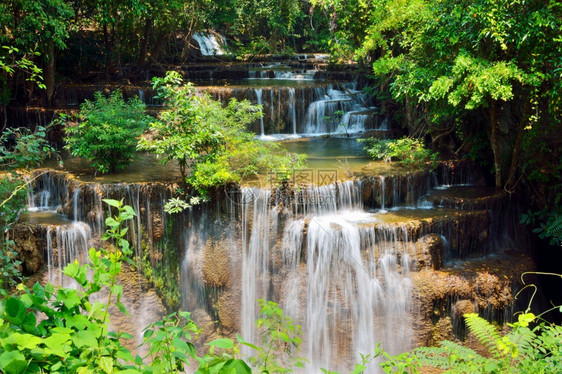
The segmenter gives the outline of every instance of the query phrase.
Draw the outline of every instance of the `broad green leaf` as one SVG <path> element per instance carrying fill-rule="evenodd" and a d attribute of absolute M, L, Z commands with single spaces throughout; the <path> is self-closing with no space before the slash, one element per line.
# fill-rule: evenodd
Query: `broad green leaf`
<path fill-rule="evenodd" d="M 18 351 L 10 351 L 8 352 L 3 352 L 0 356 L 0 367 L 5 374 L 17 374 L 24 373 L 27 367 L 27 362 L 24 355 Z"/>
<path fill-rule="evenodd" d="M 70 309 L 80 305 L 81 301 L 81 298 L 77 295 L 77 290 L 71 289 L 63 289 L 61 288 L 57 293 L 56 297 L 57 301 L 59 301 L 63 303 L 66 307 Z"/>
<path fill-rule="evenodd" d="M 91 369 L 87 367 L 80 367 L 82 368 L 78 368 L 77 371 L 78 374 L 94 374 L 94 371 Z"/>
<path fill-rule="evenodd" d="M 69 357 L 67 353 L 69 349 L 66 343 L 70 339 L 70 335 L 68 334 L 55 333 L 49 337 L 43 340 L 43 342 L 47 347 L 46 351 L 53 354 L 64 358 Z"/>
<path fill-rule="evenodd" d="M 26 308 L 23 302 L 17 298 L 9 297 L 5 303 L 5 319 L 10 322 L 16 325 L 21 325 L 25 318 L 26 312 Z"/>
<path fill-rule="evenodd" d="M 107 374 L 111 374 L 113 370 L 113 359 L 110 357 L 101 357 L 99 361 L 99 365 L 102 370 Z"/>
<path fill-rule="evenodd" d="M 24 319 L 22 326 L 25 331 L 30 332 L 34 332 L 36 329 L 37 321 L 36 317 L 34 313 L 30 312 L 31 313 L 27 313 Z"/>
<path fill-rule="evenodd" d="M 75 345 L 79 348 L 81 348 L 85 346 L 88 347 L 93 348 L 98 346 L 98 343 L 97 338 L 91 330 L 84 330 L 78 332 L 72 336 L 72 340 Z"/>
<path fill-rule="evenodd" d="M 105 221 L 105 225 L 109 227 L 114 228 L 119 226 L 119 224 L 115 219 L 111 217 L 107 217 Z"/>
<path fill-rule="evenodd" d="M 227 338 L 224 338 L 220 339 L 214 340 L 206 344 L 206 345 L 218 347 L 224 349 L 230 349 L 234 347 L 234 344 L 232 340 Z"/>
<path fill-rule="evenodd" d="M 246 363 L 246 362 L 240 359 L 232 359 L 228 361 L 227 361 L 223 367 L 223 369 L 227 369 L 234 370 L 234 373 L 239 374 L 250 374 L 252 373 L 251 369 Z"/>
<path fill-rule="evenodd" d="M 33 349 L 42 343 L 42 339 L 36 336 L 29 334 L 22 334 L 15 332 L 10 334 L 7 338 L 0 340 L 6 344 L 16 344 L 19 350 L 28 349 Z"/>
<path fill-rule="evenodd" d="M 118 207 L 122 204 L 119 201 L 111 199 L 103 199 L 104 202 L 109 205 L 113 207 L 119 208 Z"/>

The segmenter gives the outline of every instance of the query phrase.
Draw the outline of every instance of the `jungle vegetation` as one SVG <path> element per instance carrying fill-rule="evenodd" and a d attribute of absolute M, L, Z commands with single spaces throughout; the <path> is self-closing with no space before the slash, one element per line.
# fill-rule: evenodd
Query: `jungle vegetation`
<path fill-rule="evenodd" d="M 90 302 L 89 297 L 105 285 L 118 303 L 120 289 L 114 280 L 128 251 L 119 224 L 135 213 L 115 201 L 106 202 L 119 210 L 119 215 L 108 222 L 107 240 L 113 242 L 113 249 L 90 250 L 90 265 L 70 264 L 64 272 L 84 287 L 84 291 L 55 289 L 51 286 L 16 287 L 20 276 L 16 250 L 8 232 L 23 206 L 26 181 L 14 169 L 35 164 L 52 151 L 43 128 L 32 131 L 10 128 L 5 110 L 7 106 L 38 101 L 45 106 L 51 106 L 58 82 L 94 76 L 123 81 L 151 69 L 159 73 L 155 83 L 170 108 L 158 118 L 134 128 L 134 136 L 147 125 L 161 135 L 163 121 L 184 122 L 183 113 L 215 106 L 204 96 L 188 102 L 176 95 L 180 91 L 190 96 L 190 85 L 165 75 L 168 66 L 190 61 L 189 42 L 194 32 L 210 28 L 228 36 L 233 55 L 224 59 L 250 59 L 265 53 L 330 52 L 332 64 L 353 63 L 371 77 L 371 91 L 377 95 L 382 107 L 409 136 L 452 157 L 470 158 L 489 171 L 490 185 L 526 197 L 529 211 L 522 219 L 557 247 L 562 241 L 562 2 L 555 0 L 312 0 L 308 1 L 288 0 L 187 0 L 117 0 L 7 0 L 0 2 L 0 112 L 2 127 L 0 158 L 5 173 L 0 186 L 0 223 L 5 234 L 0 243 L 0 280 L 3 286 L 0 313 L 0 368 L 7 373 L 38 372 L 92 372 L 100 369 L 105 373 L 166 372 L 177 370 L 190 359 L 195 359 L 201 372 L 248 372 L 249 366 L 237 353 L 244 339 L 211 341 L 209 355 L 197 356 L 190 341 L 197 329 L 186 314 L 171 315 L 145 330 L 152 354 L 160 358 L 149 364 L 132 356 L 119 344 L 119 334 L 106 334 L 107 304 Z M 416 372 L 420 362 L 451 370 L 475 372 L 556 372 L 560 361 L 560 326 L 544 323 L 528 312 L 512 324 L 509 334 L 502 334 L 474 315 L 466 315 L 468 326 L 489 350 L 486 357 L 447 341 L 436 349 L 424 349 L 397 358 L 387 357 L 386 372 Z M 217 176 L 217 184 L 235 180 L 248 171 L 239 168 L 242 139 L 257 150 L 259 146 L 236 126 L 225 133 L 215 134 L 200 146 L 214 150 L 183 149 L 174 143 L 178 161 L 196 166 L 192 184 L 205 189 L 210 178 Z M 263 302 L 263 327 L 274 331 L 290 326 L 285 346 L 299 346 L 298 329 L 273 305 Z M 255 118 L 258 109 L 233 101 L 223 114 L 226 118 L 208 118 L 223 124 L 230 116 Z M 84 105 L 83 127 L 89 122 L 86 112 L 111 106 L 116 94 Z M 142 148 L 163 153 L 170 149 L 158 137 L 140 143 Z M 253 365 L 263 370 L 287 370 L 287 363 L 267 363 L 258 355 Z M 92 282 L 84 277 L 88 268 L 100 275 Z M 47 319 L 37 322 L 33 311 L 45 312 Z M 270 341 L 264 340 L 265 349 L 275 349 Z M 371 356 L 355 368 L 359 373 Z M 256 169 L 269 160 L 257 160 Z M 301 365 L 299 358 L 289 364 Z"/>

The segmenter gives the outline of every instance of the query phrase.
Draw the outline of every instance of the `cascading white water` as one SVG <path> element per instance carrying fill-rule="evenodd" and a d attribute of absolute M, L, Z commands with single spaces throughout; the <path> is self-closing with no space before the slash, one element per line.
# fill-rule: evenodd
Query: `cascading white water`
<path fill-rule="evenodd" d="M 330 86 L 322 97 L 318 95 L 319 99 L 311 103 L 308 108 L 306 115 L 305 126 L 305 133 L 309 135 L 319 135 L 329 133 L 360 133 L 366 130 L 366 122 L 370 115 L 362 115 L 358 114 L 372 109 L 363 106 L 361 100 L 364 100 L 363 96 L 358 100 L 359 94 L 352 94 L 348 89 L 341 90 L 335 89 Z"/>
<path fill-rule="evenodd" d="M 81 263 L 85 263 L 87 259 L 87 255 L 91 239 L 91 231 L 89 226 L 83 222 L 73 222 L 71 225 L 49 226 L 47 230 L 47 275 L 49 283 L 57 284 L 66 287 L 74 287 L 78 286 L 69 277 L 63 277 L 62 271 L 65 266 L 72 261 L 77 260 Z M 54 231 L 55 243 L 53 243 L 53 229 Z"/>
<path fill-rule="evenodd" d="M 73 193 L 72 203 L 73 211 L 72 217 L 73 221 L 77 221 L 80 219 L 79 206 L 80 192 L 80 188 L 76 188 Z"/>
<path fill-rule="evenodd" d="M 381 199 L 381 205 L 380 212 L 382 213 L 386 213 L 387 211 L 385 208 L 385 176 L 379 176 L 380 184 L 381 188 L 380 197 L 381 195 L 380 201 Z"/>
<path fill-rule="evenodd" d="M 215 33 L 205 32 L 200 31 L 193 34 L 193 39 L 195 39 L 199 45 L 202 55 L 205 56 L 222 55 L 226 53 L 223 47 L 227 44 L 224 39 Z"/>
<path fill-rule="evenodd" d="M 36 189 L 30 187 L 27 192 L 27 208 L 29 212 L 46 211 L 56 211 L 61 204 L 67 194 L 67 184 L 65 179 L 57 178 L 52 174 L 42 172 L 33 183 L 38 186 Z M 26 179 L 29 181 L 32 179 L 28 178 Z"/>
<path fill-rule="evenodd" d="M 256 99 L 257 105 L 262 106 L 263 106 L 262 93 L 262 89 L 255 88 Z M 262 115 L 260 118 L 260 136 L 263 137 L 265 136 L 264 121 L 264 119 Z"/>
<path fill-rule="evenodd" d="M 252 340 L 256 341 L 255 321 L 258 315 L 257 300 L 261 298 L 268 299 L 268 286 L 270 274 L 269 264 L 270 246 L 270 230 L 274 230 L 277 225 L 277 212 L 271 209 L 269 205 L 271 195 L 271 191 L 252 188 L 247 188 L 242 191 L 243 200 L 251 203 L 242 205 L 242 268 L 242 281 L 241 331 Z M 247 225 L 252 222 L 251 233 Z"/>
<path fill-rule="evenodd" d="M 387 234 L 379 238 L 380 231 L 375 229 L 376 218 L 360 209 L 359 191 L 354 182 L 305 189 L 295 196 L 293 204 L 273 196 L 269 190 L 244 189 L 242 200 L 252 202 L 242 206 L 242 278 L 241 335 L 256 343 L 255 321 L 258 312 L 255 300 L 260 298 L 271 299 L 280 303 L 286 312 L 304 327 L 304 353 L 310 363 L 305 372 L 320 372 L 320 367 L 340 370 L 360 359 L 360 353 L 369 353 L 379 341 L 384 343 L 384 348 L 390 352 L 398 353 L 411 348 L 412 330 L 409 318 L 411 298 L 411 282 L 408 277 L 409 261 L 395 228 L 386 229 Z M 274 270 L 273 261 L 281 255 L 283 265 L 278 271 Z M 288 218 L 282 228 L 279 218 L 281 214 Z"/>
<path fill-rule="evenodd" d="M 295 89 L 290 87 L 289 92 L 289 110 L 291 114 L 292 126 L 293 131 L 293 135 L 297 135 L 297 127 L 296 110 L 295 93 Z"/>

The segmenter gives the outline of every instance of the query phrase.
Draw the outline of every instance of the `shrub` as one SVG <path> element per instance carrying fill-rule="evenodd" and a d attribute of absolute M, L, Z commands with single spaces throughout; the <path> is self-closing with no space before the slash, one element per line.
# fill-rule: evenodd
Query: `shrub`
<path fill-rule="evenodd" d="M 0 288 L 3 287 L 9 288 L 15 286 L 22 277 L 21 268 L 21 262 L 18 258 L 18 254 L 13 241 L 9 236 L 9 229 L 13 223 L 17 220 L 21 211 L 25 209 L 27 185 L 22 179 L 16 176 L 5 175 L 0 178 L 0 229 L 3 235 L 0 239 Z"/>
<path fill-rule="evenodd" d="M 5 168 L 16 169 L 37 166 L 54 152 L 53 148 L 49 144 L 46 138 L 47 131 L 46 127 L 38 126 L 36 130 L 33 132 L 26 128 L 18 128 L 5 130 L 0 137 L 0 168 L 7 169 Z"/>
<path fill-rule="evenodd" d="M 145 105 L 137 98 L 131 99 L 127 102 L 124 101 L 122 93 L 117 89 L 107 98 L 100 92 L 95 92 L 95 100 L 82 103 L 78 117 L 78 124 L 66 127 L 65 147 L 75 156 L 88 158 L 95 169 L 101 173 L 105 173 L 122 169 L 131 162 L 136 151 L 137 139 L 149 123 L 149 118 L 145 113 Z"/>
<path fill-rule="evenodd" d="M 39 125 L 34 132 L 26 128 L 6 129 L 0 137 L 0 168 L 11 172 L 0 175 L 0 231 L 4 234 L 0 240 L 0 285 L 8 288 L 16 285 L 22 279 L 21 262 L 18 258 L 18 252 L 10 235 L 9 229 L 17 220 L 20 213 L 26 208 L 26 194 L 29 181 L 26 181 L 23 175 L 15 171 L 15 169 L 25 168 L 39 165 L 46 157 L 52 155 L 53 151 L 46 138 L 47 129 Z"/>
<path fill-rule="evenodd" d="M 487 349 L 487 354 L 483 356 L 470 349 L 450 341 L 442 341 L 440 347 L 422 347 L 414 351 L 415 355 L 419 358 L 422 364 L 443 369 L 447 369 L 446 373 L 560 373 L 562 358 L 562 326 L 541 323 L 532 329 L 531 324 L 537 322 L 536 316 L 529 312 L 518 315 L 518 322 L 508 325 L 512 328 L 510 332 L 502 336 L 493 325 L 474 313 L 466 314 L 465 318 L 469 329 Z"/>
<path fill-rule="evenodd" d="M 302 167 L 304 157 L 291 154 L 283 150 L 278 144 L 262 142 L 254 139 L 254 134 L 246 131 L 246 126 L 254 122 L 262 116 L 261 108 L 250 103 L 246 100 L 240 102 L 233 98 L 224 108 L 219 101 L 212 99 L 208 94 L 196 95 L 191 84 L 182 84 L 181 76 L 176 72 L 168 72 L 164 78 L 153 78 L 153 85 L 159 97 L 163 99 L 168 109 L 160 114 L 158 120 L 151 123 L 151 135 L 139 141 L 139 149 L 150 151 L 162 157 L 162 164 L 176 159 L 184 178 L 204 196 L 209 188 L 237 181 L 248 175 L 263 173 L 272 169 L 294 170 Z"/>
<path fill-rule="evenodd" d="M 363 139 L 359 139 L 359 141 L 367 143 L 366 147 L 364 148 L 367 152 L 374 160 L 395 161 L 400 165 L 405 167 L 419 169 L 427 169 L 432 170 L 437 166 L 438 154 L 426 148 L 420 140 L 407 137 L 399 139 L 379 139 L 373 138 Z"/>
<path fill-rule="evenodd" d="M 21 285 L 16 295 L 9 295 L 0 287 L 0 371 L 6 374 L 37 373 L 119 373 L 136 374 L 163 373 L 183 373 L 186 366 L 196 363 L 197 374 L 219 373 L 251 374 L 251 370 L 244 361 L 235 357 L 239 347 L 230 339 L 219 339 L 206 344 L 211 347 L 208 354 L 199 357 L 192 342 L 200 331 L 186 312 L 174 313 L 148 326 L 145 330 L 144 338 L 149 347 L 151 362 L 147 364 L 138 355 L 134 358 L 129 350 L 122 345 L 121 341 L 132 337 L 123 333 L 108 331 L 110 305 L 116 305 L 121 312 L 126 313 L 125 307 L 120 301 L 123 289 L 117 282 L 117 276 L 120 272 L 124 260 L 131 262 L 128 256 L 132 254 L 129 244 L 124 238 L 127 230 L 122 227 L 123 223 L 136 215 L 132 208 L 114 200 L 103 200 L 118 211 L 117 215 L 106 219 L 107 230 L 103 239 L 113 241 L 114 249 L 89 249 L 89 264 L 81 265 L 76 261 L 66 266 L 63 273 L 76 281 L 80 288 L 57 288 L 50 284 L 42 286 L 37 283 L 31 289 Z M 92 296 L 103 288 L 108 290 L 107 300 L 94 301 Z M 222 354 L 215 353 L 216 348 L 223 349 Z M 43 318 L 37 319 L 39 313 Z"/>

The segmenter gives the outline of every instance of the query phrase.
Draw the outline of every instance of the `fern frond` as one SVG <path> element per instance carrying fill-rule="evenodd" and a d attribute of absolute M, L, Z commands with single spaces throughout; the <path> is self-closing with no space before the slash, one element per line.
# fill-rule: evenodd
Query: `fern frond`
<path fill-rule="evenodd" d="M 525 327 L 520 327 L 511 331 L 507 336 L 510 342 L 514 344 L 517 349 L 518 353 L 518 357 L 514 357 L 517 361 L 521 360 L 526 354 L 532 352 L 534 348 L 535 335 L 529 328 Z"/>
<path fill-rule="evenodd" d="M 471 332 L 475 334 L 481 344 L 485 346 L 490 354 L 497 358 L 501 358 L 501 354 L 499 351 L 497 346 L 497 342 L 501 340 L 501 336 L 493 325 L 475 313 L 471 313 L 464 315 L 468 327 Z"/>
<path fill-rule="evenodd" d="M 561 242 L 562 240 L 562 215 L 553 215 L 548 221 L 546 224 L 545 231 L 548 236 L 555 239 L 559 242 Z"/>
<path fill-rule="evenodd" d="M 449 373 L 474 373 L 475 368 L 486 360 L 486 359 L 471 349 L 464 347 L 457 343 L 450 341 L 440 341 L 440 347 L 420 347 L 413 352 L 423 365 L 444 369 L 450 369 Z"/>
<path fill-rule="evenodd" d="M 435 368 L 448 369 L 450 364 L 448 356 L 451 352 L 446 351 L 441 347 L 419 347 L 412 352 L 419 360 L 422 365 L 433 367 Z"/>

